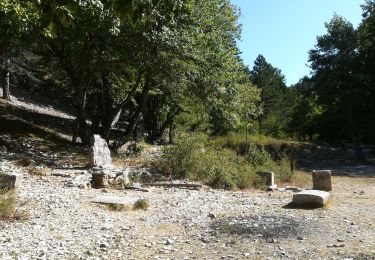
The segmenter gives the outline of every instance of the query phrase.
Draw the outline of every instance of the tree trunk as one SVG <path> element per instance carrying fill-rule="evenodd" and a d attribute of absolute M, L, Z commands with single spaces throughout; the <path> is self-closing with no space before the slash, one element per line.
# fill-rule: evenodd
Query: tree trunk
<path fill-rule="evenodd" d="M 174 135 L 174 120 L 172 120 L 169 127 L 169 143 L 170 145 L 174 144 L 174 137 L 173 139 Z"/>
<path fill-rule="evenodd" d="M 83 144 L 88 145 L 90 144 L 91 137 L 92 135 L 92 131 L 90 126 L 87 121 L 88 117 L 86 112 L 87 90 L 85 87 L 81 86 L 80 88 L 77 88 L 79 92 L 77 95 L 78 111 L 78 116 L 76 120 L 76 128 L 73 137 L 73 142 L 77 142 L 77 137 L 81 137 L 80 138 Z"/>
<path fill-rule="evenodd" d="M 109 105 L 110 106 L 111 106 L 107 111 L 106 115 L 105 113 L 105 118 L 103 118 L 103 138 L 107 140 L 108 143 L 109 139 L 110 133 L 111 130 L 118 121 L 119 120 L 124 106 L 126 106 L 131 100 L 131 99 L 134 95 L 140 83 L 142 78 L 143 72 L 139 71 L 135 84 L 132 87 L 125 98 L 113 109 L 112 108 L 112 104 L 109 100 L 110 91 L 109 87 L 109 83 L 107 78 L 107 74 L 102 76 L 103 86 L 103 90 L 105 94 L 105 98 L 104 99 L 106 104 L 105 105 L 107 109 Z"/>
<path fill-rule="evenodd" d="M 115 142 L 114 147 L 113 147 L 115 150 L 119 148 L 123 145 L 129 140 L 133 133 L 137 125 L 141 115 L 146 105 L 147 99 L 151 86 L 151 80 L 149 76 L 147 76 L 146 79 L 145 85 L 144 85 L 140 100 L 140 102 L 137 109 L 132 116 L 130 120 L 126 130 L 123 136 Z"/>
<path fill-rule="evenodd" d="M 10 58 L 6 58 L 5 63 L 4 61 L 4 66 L 3 83 L 2 87 L 3 91 L 3 99 L 10 101 Z"/>

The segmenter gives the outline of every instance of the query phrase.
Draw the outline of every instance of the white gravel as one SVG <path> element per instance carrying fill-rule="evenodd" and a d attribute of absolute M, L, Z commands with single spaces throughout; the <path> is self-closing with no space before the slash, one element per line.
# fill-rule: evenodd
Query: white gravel
<path fill-rule="evenodd" d="M 375 256 L 374 227 L 369 223 L 375 214 L 374 209 L 365 209 L 360 206 L 349 213 L 348 208 L 342 206 L 330 209 L 307 210 L 295 210 L 282 208 L 291 200 L 292 192 L 267 193 L 258 191 L 246 192 L 233 192 L 205 189 L 199 191 L 178 189 L 163 189 L 155 188 L 146 193 L 134 191 L 101 190 L 70 188 L 64 187 L 67 178 L 55 176 L 41 177 L 26 175 L 22 187 L 17 191 L 21 202 L 26 203 L 22 208 L 28 212 L 28 220 L 13 222 L 4 222 L 0 230 L 0 259 L 245 259 L 264 258 L 277 259 L 281 258 L 308 259 L 326 258 L 339 259 L 364 256 L 364 260 Z M 89 203 L 90 199 L 98 195 L 126 196 L 144 198 L 149 201 L 150 207 L 147 211 L 110 211 L 107 207 Z M 1 171 L 21 171 L 4 159 L 0 164 Z"/>

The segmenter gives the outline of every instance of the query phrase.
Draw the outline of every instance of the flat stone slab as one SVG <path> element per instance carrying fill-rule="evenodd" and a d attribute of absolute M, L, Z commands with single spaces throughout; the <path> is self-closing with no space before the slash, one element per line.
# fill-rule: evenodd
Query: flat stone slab
<path fill-rule="evenodd" d="M 293 195 L 293 199 L 292 204 L 297 206 L 308 207 L 322 207 L 328 204 L 330 197 L 330 193 L 328 192 L 317 190 L 304 190 L 306 191 L 299 192 Z"/>
<path fill-rule="evenodd" d="M 107 204 L 105 205 L 112 204 L 128 206 L 134 206 L 134 204 L 141 198 L 129 197 L 110 196 L 98 196 L 90 200 L 92 203 Z"/>

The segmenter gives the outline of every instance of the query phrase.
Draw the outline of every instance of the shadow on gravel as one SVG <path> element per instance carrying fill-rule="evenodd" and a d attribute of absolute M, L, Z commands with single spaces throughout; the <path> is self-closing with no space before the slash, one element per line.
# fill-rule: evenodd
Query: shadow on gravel
<path fill-rule="evenodd" d="M 211 224 L 211 228 L 212 228 L 220 233 L 225 234 L 244 236 L 251 236 L 266 239 L 267 241 L 282 238 L 301 237 L 310 233 L 314 225 L 306 220 L 293 217 L 283 216 L 246 216 L 244 217 L 234 217 L 217 220 Z"/>
<path fill-rule="evenodd" d="M 325 209 L 329 208 L 330 204 L 330 203 L 327 205 L 323 207 L 322 206 L 306 205 L 299 205 L 292 202 L 289 203 L 289 204 L 282 206 L 282 208 L 287 209 L 297 209 L 312 210 L 321 209 Z"/>

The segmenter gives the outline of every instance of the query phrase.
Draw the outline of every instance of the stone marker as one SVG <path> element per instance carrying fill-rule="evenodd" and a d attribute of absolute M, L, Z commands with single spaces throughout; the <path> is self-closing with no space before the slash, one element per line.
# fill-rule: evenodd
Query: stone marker
<path fill-rule="evenodd" d="M 323 170 L 315 171 L 315 169 L 312 173 L 313 185 L 313 189 L 316 190 L 328 191 L 332 191 L 331 176 L 331 171 L 329 170 Z"/>
<path fill-rule="evenodd" d="M 274 180 L 274 173 L 272 172 L 257 172 L 257 175 L 264 179 L 267 186 L 271 186 L 275 185 Z"/>
<path fill-rule="evenodd" d="M 92 199 L 91 200 L 92 203 L 96 203 L 108 205 L 111 204 L 122 205 L 126 207 L 133 208 L 134 204 L 139 200 L 139 198 L 131 197 L 127 197 L 109 196 L 99 196 Z"/>
<path fill-rule="evenodd" d="M 12 189 L 17 188 L 21 185 L 23 177 L 23 175 L 19 173 L 12 173 L 8 174 L 4 173 L 1 173 L 0 176 L 0 188 L 3 190 L 8 190 Z"/>
<path fill-rule="evenodd" d="M 90 149 L 89 166 L 92 167 L 112 168 L 112 163 L 110 151 L 109 149 L 106 141 L 98 135 L 93 135 L 92 145 Z"/>
<path fill-rule="evenodd" d="M 257 175 L 261 177 L 265 182 L 265 183 L 268 187 L 267 191 L 268 190 L 271 191 L 277 188 L 277 186 L 274 182 L 274 172 L 257 172 Z"/>
<path fill-rule="evenodd" d="M 328 204 L 330 197 L 330 193 L 328 192 L 317 190 L 307 190 L 305 191 L 299 192 L 293 195 L 293 200 L 292 204 L 297 206 L 308 207 L 322 207 Z"/>

